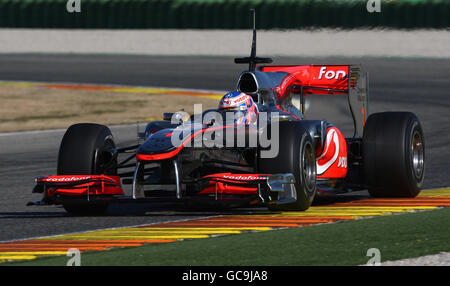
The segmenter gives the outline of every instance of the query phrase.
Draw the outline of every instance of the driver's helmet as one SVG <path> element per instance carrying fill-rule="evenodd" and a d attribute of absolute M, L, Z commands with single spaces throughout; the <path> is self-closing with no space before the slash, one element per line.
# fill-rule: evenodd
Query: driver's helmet
<path fill-rule="evenodd" d="M 257 105 L 256 105 L 251 96 L 239 91 L 235 91 L 227 93 L 223 96 L 219 104 L 219 110 L 222 114 L 224 121 L 230 117 L 226 117 L 228 112 L 233 112 L 234 124 L 243 124 L 248 125 L 256 122 L 258 113 Z"/>

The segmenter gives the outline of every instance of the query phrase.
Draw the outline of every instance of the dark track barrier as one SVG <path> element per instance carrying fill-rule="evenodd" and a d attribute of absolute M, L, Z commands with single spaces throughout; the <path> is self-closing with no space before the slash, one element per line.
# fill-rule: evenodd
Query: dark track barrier
<path fill-rule="evenodd" d="M 296 29 L 316 27 L 345 28 L 376 27 L 401 28 L 405 29 L 416 28 L 448 28 L 450 24 L 450 0 L 382 0 L 380 13 L 375 12 L 369 13 L 366 8 L 367 0 L 81 0 L 81 13 L 69 13 L 66 9 L 67 0 L 0 0 L 0 27 L 31 28 L 52 28 L 143 29 L 153 28 L 166 29 L 247 29 L 251 27 L 249 9 L 253 8 L 257 9 L 257 26 L 261 29 Z"/>

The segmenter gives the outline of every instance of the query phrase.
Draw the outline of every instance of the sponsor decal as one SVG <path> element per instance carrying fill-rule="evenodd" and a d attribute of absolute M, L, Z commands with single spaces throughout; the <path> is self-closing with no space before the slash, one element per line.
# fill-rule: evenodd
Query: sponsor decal
<path fill-rule="evenodd" d="M 333 71 L 335 70 L 327 70 L 327 68 L 328 67 L 324 66 L 320 68 L 319 76 L 318 79 L 322 79 L 323 77 L 328 80 L 334 79 L 338 80 L 339 79 L 344 79 L 346 76 L 347 75 L 345 71 L 341 70 Z"/>
<path fill-rule="evenodd" d="M 53 182 L 66 182 L 81 181 L 91 179 L 90 175 L 85 177 L 51 177 L 44 180 L 44 181 Z"/>
<path fill-rule="evenodd" d="M 238 97 L 232 98 L 224 98 L 222 101 L 223 108 L 224 107 L 233 107 L 241 104 L 247 102 L 248 98 L 248 97 L 245 93 L 241 93 Z"/>
<path fill-rule="evenodd" d="M 237 180 L 262 180 L 266 178 L 264 178 L 259 176 L 245 175 L 244 176 L 240 175 L 225 175 L 222 177 L 226 179 Z"/>
<path fill-rule="evenodd" d="M 343 168 L 347 168 L 347 158 L 345 157 L 339 157 L 339 161 L 337 167 Z"/>
<path fill-rule="evenodd" d="M 324 173 L 328 170 L 329 167 L 335 163 L 339 155 L 339 142 L 338 135 L 335 129 L 330 129 L 328 133 L 327 134 L 326 142 L 326 146 L 325 150 L 321 156 L 317 159 L 317 174 L 320 175 Z M 331 143 L 332 144 L 333 144 L 335 149 L 333 157 L 328 161 L 322 164 L 319 163 L 319 160 L 327 154 L 330 148 Z"/>

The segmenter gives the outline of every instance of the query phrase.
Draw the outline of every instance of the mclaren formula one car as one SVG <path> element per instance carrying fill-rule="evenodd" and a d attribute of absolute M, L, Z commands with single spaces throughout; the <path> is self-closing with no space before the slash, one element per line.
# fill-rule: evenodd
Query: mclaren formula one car
<path fill-rule="evenodd" d="M 414 197 L 420 192 L 424 178 L 425 149 L 423 132 L 418 118 L 411 112 L 386 112 L 369 114 L 367 76 L 360 65 L 299 65 L 283 66 L 269 65 L 272 59 L 256 57 L 256 32 L 254 28 L 252 49 L 250 57 L 234 59 L 236 63 L 247 63 L 250 68 L 240 74 L 235 91 L 223 98 L 218 109 L 212 109 L 190 115 L 182 111 L 164 115 L 164 120 L 148 122 L 144 132 L 138 132 L 140 142 L 132 146 L 117 147 L 110 129 L 104 125 L 89 123 L 76 124 L 69 127 L 61 141 L 57 165 L 57 175 L 38 177 L 33 192 L 44 194 L 42 200 L 29 205 L 59 204 L 72 214 L 103 213 L 111 202 L 129 201 L 178 202 L 185 204 L 210 204 L 230 207 L 264 205 L 271 210 L 300 211 L 307 210 L 318 195 L 330 192 L 337 193 L 366 190 L 374 197 Z M 305 118 L 305 98 L 327 93 L 348 102 L 355 133 L 347 139 L 330 121 Z"/>

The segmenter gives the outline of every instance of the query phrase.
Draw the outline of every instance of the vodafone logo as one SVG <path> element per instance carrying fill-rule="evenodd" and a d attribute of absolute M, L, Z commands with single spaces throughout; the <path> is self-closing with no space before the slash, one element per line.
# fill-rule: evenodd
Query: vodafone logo
<path fill-rule="evenodd" d="M 243 103 L 247 100 L 247 98 L 245 94 L 240 94 L 242 95 L 234 99 L 231 99 L 230 102 L 231 104 L 236 105 Z"/>
<path fill-rule="evenodd" d="M 92 177 L 63 177 L 59 178 L 49 178 L 45 181 L 54 182 L 67 182 L 80 181 L 89 179 Z"/>
<path fill-rule="evenodd" d="M 347 157 L 339 157 L 339 161 L 337 167 L 343 168 L 347 168 Z"/>
<path fill-rule="evenodd" d="M 221 104 L 221 105 L 223 108 L 228 107 L 233 107 L 246 102 L 248 100 L 248 96 L 246 94 L 242 93 L 237 97 L 235 98 L 226 98 L 222 99 Z"/>
<path fill-rule="evenodd" d="M 324 78 L 329 80 L 334 79 L 344 79 L 346 75 L 346 72 L 342 70 L 335 71 L 333 70 L 327 70 L 327 68 L 328 67 L 324 66 L 320 68 L 319 76 L 318 79 L 322 79 L 324 76 Z"/>
<path fill-rule="evenodd" d="M 327 134 L 325 151 L 323 153 L 318 159 L 317 157 L 317 174 L 320 175 L 324 173 L 330 168 L 330 166 L 334 164 L 338 158 L 339 154 L 339 141 L 337 133 L 334 129 L 330 129 L 330 130 Z M 323 157 L 329 152 L 330 144 L 334 144 L 334 153 L 331 159 L 323 164 L 320 164 L 319 161 Z"/>
<path fill-rule="evenodd" d="M 234 176 L 226 175 L 222 177 L 226 178 L 224 179 L 241 180 L 259 180 L 264 179 L 258 176 L 249 176 L 251 175 L 245 176 Z"/>

